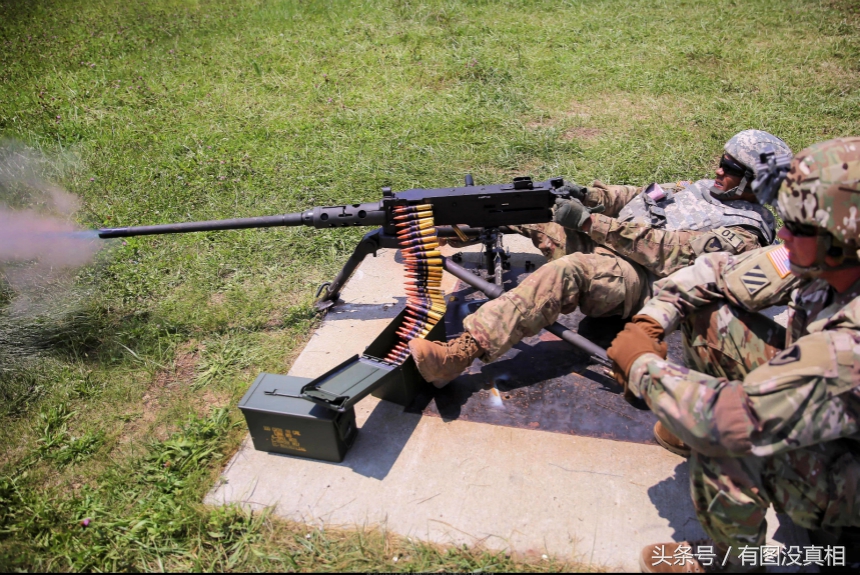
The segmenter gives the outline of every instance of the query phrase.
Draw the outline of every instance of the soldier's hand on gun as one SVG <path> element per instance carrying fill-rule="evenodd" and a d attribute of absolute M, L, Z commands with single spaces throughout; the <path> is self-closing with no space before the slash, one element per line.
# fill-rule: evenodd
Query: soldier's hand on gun
<path fill-rule="evenodd" d="M 653 353 L 664 359 L 667 357 L 668 345 L 663 341 L 664 331 L 660 323 L 649 316 L 643 315 L 636 315 L 615 338 L 607 352 L 608 357 L 614 362 L 613 376 L 626 388 L 630 370 L 636 359 L 646 353 Z"/>
<path fill-rule="evenodd" d="M 602 204 L 592 208 L 586 207 L 580 200 L 574 199 L 569 200 L 563 199 L 556 199 L 555 204 L 556 208 L 554 217 L 554 221 L 564 227 L 576 230 L 581 230 L 592 213 L 599 213 L 603 212 L 605 208 Z"/>
<path fill-rule="evenodd" d="M 588 189 L 586 186 L 582 186 L 572 181 L 564 180 L 563 185 L 559 188 L 559 192 L 570 194 L 570 197 L 581 201 L 584 199 Z"/>

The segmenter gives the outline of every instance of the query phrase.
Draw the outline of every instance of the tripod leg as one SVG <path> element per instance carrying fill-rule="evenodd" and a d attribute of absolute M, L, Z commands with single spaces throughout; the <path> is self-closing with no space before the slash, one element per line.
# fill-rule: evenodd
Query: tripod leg
<path fill-rule="evenodd" d="M 353 252 L 333 281 L 322 283 L 317 292 L 317 300 L 313 306 L 319 311 L 325 311 L 335 305 L 342 289 L 346 284 L 354 272 L 368 254 L 375 255 L 377 250 L 383 246 L 382 237 L 383 232 L 381 228 L 366 234 L 356 246 Z"/>

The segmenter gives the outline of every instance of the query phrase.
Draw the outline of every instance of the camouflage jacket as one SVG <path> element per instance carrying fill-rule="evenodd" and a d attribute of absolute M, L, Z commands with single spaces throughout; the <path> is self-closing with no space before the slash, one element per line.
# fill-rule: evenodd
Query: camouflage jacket
<path fill-rule="evenodd" d="M 860 442 L 860 281 L 840 295 L 822 280 L 802 283 L 788 272 L 786 254 L 783 246 L 771 246 L 738 256 L 723 253 L 703 255 L 691 266 L 655 284 L 655 295 L 640 312 L 658 320 L 668 332 L 676 328 L 683 318 L 708 304 L 723 300 L 752 311 L 789 300 L 790 320 L 785 350 L 752 372 L 741 382 L 712 377 L 674 364 L 648 353 L 635 360 L 629 375 L 629 390 L 646 401 L 659 418 L 693 449 L 707 455 L 766 456 L 844 437 Z"/>
<path fill-rule="evenodd" d="M 738 254 L 760 247 L 761 241 L 755 231 L 738 226 L 721 227 L 705 231 L 659 229 L 644 223 L 622 222 L 615 217 L 631 200 L 645 189 L 640 187 L 616 185 L 609 187 L 596 180 L 587 193 L 584 203 L 590 206 L 601 204 L 605 207 L 604 213 L 592 215 L 589 235 L 595 243 L 606 246 L 618 254 L 640 265 L 657 277 L 661 278 L 692 264 L 696 257 L 704 253 L 723 252 Z M 671 184 L 660 184 L 664 189 L 671 190 L 678 186 Z"/>

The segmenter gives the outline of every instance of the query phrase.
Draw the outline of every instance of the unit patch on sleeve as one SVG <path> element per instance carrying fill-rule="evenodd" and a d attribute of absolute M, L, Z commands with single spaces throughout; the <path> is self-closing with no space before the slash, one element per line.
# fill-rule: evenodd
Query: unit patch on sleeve
<path fill-rule="evenodd" d="M 705 253 L 712 253 L 716 252 L 723 251 L 723 246 L 718 238 L 714 237 L 709 240 L 705 245 L 703 249 Z"/>
<path fill-rule="evenodd" d="M 765 273 L 759 265 L 756 265 L 741 277 L 742 282 L 750 294 L 753 295 L 766 286 L 770 284 L 770 281 Z"/>
<path fill-rule="evenodd" d="M 770 360 L 769 364 L 773 366 L 780 366 L 800 361 L 801 357 L 801 348 L 796 344 L 781 352 Z"/>
<path fill-rule="evenodd" d="M 790 274 L 790 269 L 788 257 L 788 250 L 783 246 L 771 251 L 767 254 L 770 261 L 779 275 L 781 279 L 783 279 Z"/>

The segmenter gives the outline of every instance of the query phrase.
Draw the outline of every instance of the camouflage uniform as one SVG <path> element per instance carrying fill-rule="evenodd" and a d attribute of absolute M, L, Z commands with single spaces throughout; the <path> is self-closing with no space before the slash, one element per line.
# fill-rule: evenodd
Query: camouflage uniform
<path fill-rule="evenodd" d="M 692 495 L 699 520 L 710 537 L 723 545 L 762 545 L 765 540 L 767 507 L 772 504 L 778 511 L 788 513 L 798 525 L 812 529 L 860 526 L 860 331 L 860 281 L 843 293 L 837 293 L 823 279 L 803 282 L 788 272 L 787 254 L 783 246 L 772 246 L 738 256 L 722 253 L 703 255 L 691 266 L 655 284 L 656 295 L 639 313 L 657 319 L 668 333 L 680 326 L 684 335 L 685 359 L 690 368 L 680 367 L 649 353 L 637 358 L 629 372 L 629 391 L 645 400 L 665 425 L 693 449 L 690 465 Z M 787 331 L 756 311 L 788 300 L 790 323 Z"/>
<path fill-rule="evenodd" d="M 525 232 L 551 261 L 540 268 L 518 287 L 488 303 L 464 320 L 464 326 L 485 352 L 482 360 L 491 361 L 503 354 L 523 338 L 534 334 L 555 321 L 559 314 L 570 313 L 578 307 L 589 317 L 619 316 L 630 317 L 650 295 L 652 282 L 692 263 L 699 254 L 714 251 L 741 253 L 758 247 L 764 242 L 757 233 L 739 226 L 701 231 L 660 229 L 644 223 L 620 222 L 614 217 L 644 189 L 631 186 L 608 186 L 596 181 L 589 189 L 583 203 L 589 206 L 604 205 L 605 213 L 591 216 L 592 226 L 588 234 L 565 229 L 555 223 L 532 226 Z M 562 256 L 561 241 L 574 254 Z M 695 183 L 710 187 L 709 179 Z M 677 186 L 669 184 L 663 187 L 670 190 Z M 772 238 L 772 218 L 768 222 Z"/>
<path fill-rule="evenodd" d="M 720 191 L 712 190 L 711 194 L 714 198 L 725 200 L 745 191 L 755 175 L 755 167 L 765 146 L 769 146 L 775 151 L 791 155 L 791 151 L 783 141 L 769 133 L 758 130 L 743 130 L 732 137 L 724 147 L 725 152 L 748 169 L 736 189 Z M 592 252 L 595 245 L 594 240 L 598 243 L 603 243 L 600 238 L 596 238 L 564 228 L 555 222 L 550 223 L 518 226 L 511 226 L 519 233 L 532 239 L 534 245 L 551 261 L 576 252 Z M 608 186 L 595 180 L 582 200 L 585 205 L 592 207 L 603 204 L 608 216 L 618 215 L 629 203 L 646 188 L 620 185 Z M 675 184 L 661 184 L 662 188 L 667 191 L 680 190 L 690 182 L 679 182 Z M 675 229 L 697 229 L 694 227 L 681 227 Z M 610 224 L 606 220 L 602 220 L 602 224 Z M 770 203 L 769 199 L 759 201 Z"/>
<path fill-rule="evenodd" d="M 530 224 L 510 227 L 519 233 L 531 239 L 534 246 L 539 249 L 548 261 L 553 261 L 574 253 L 593 253 L 597 245 L 587 234 L 566 228 L 554 222 L 539 224 Z M 644 187 L 617 185 L 608 186 L 599 181 L 595 181 L 589 188 L 583 201 L 585 205 L 592 207 L 603 204 L 605 208 L 605 213 L 617 215 L 626 204 L 645 189 Z M 662 184 L 665 189 L 675 188 L 675 184 Z"/>

